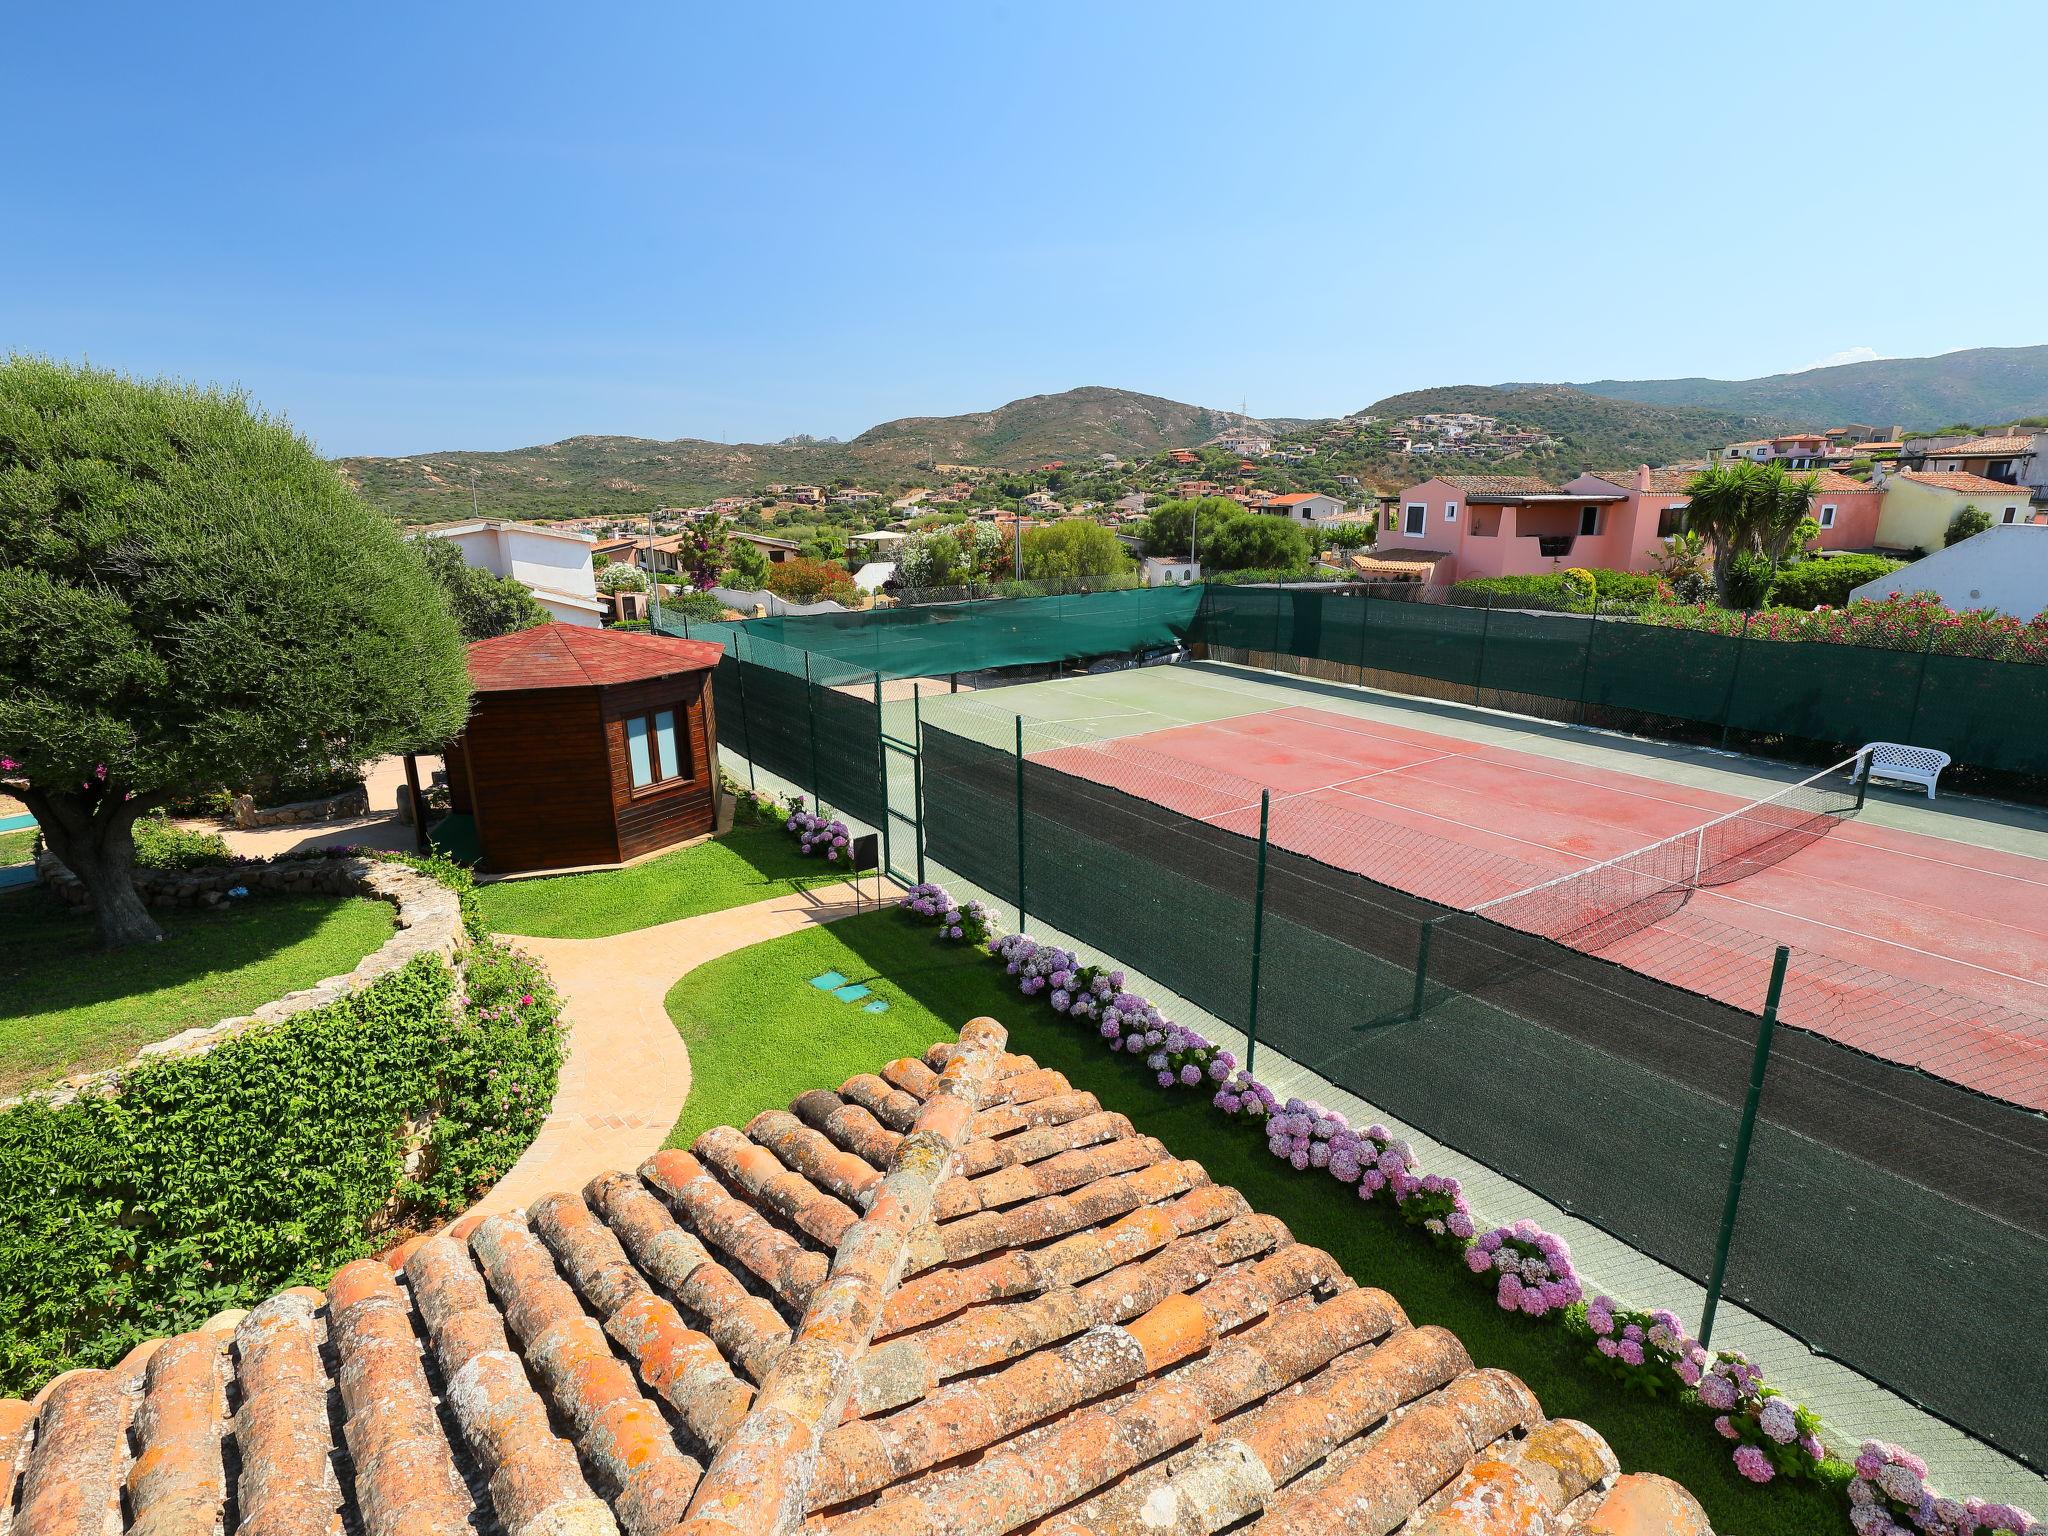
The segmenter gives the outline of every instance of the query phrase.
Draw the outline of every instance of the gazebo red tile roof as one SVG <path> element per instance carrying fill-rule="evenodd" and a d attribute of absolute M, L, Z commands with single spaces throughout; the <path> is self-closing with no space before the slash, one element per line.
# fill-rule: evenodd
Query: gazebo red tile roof
<path fill-rule="evenodd" d="M 974 1019 L 951 1044 L 820 1091 L 584 1188 L 407 1245 L 400 1272 L 368 1259 L 198 1331 L 139 1348 L 114 1369 L 69 1372 L 28 1405 L 0 1402 L 0 1511 L 18 1507 L 16 1532 L 363 1532 L 370 1536 L 1106 1536 L 1255 1529 L 1270 1536 L 1708 1535 L 1700 1505 L 1664 1478 L 1622 1475 L 1605 1441 L 1585 1424 L 1547 1418 L 1530 1390 L 1506 1371 L 1478 1367 L 1448 1330 L 1412 1325 L 1392 1295 L 1355 1284 L 1335 1261 L 1056 1074 L 1012 1053 L 994 1020 Z"/>
<path fill-rule="evenodd" d="M 723 650 L 718 644 L 639 632 L 553 622 L 470 644 L 468 651 L 472 687 L 479 692 L 491 692 L 610 686 L 716 667 Z"/>

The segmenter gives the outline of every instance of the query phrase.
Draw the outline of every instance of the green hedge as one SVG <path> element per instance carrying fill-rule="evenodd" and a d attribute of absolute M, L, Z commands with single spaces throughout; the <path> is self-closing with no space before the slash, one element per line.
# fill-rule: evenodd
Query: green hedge
<path fill-rule="evenodd" d="M 1852 589 L 1900 568 L 1905 562 L 1864 554 L 1846 554 L 1819 559 L 1812 559 L 1781 567 L 1770 592 L 1771 605 L 1808 610 L 1821 606 L 1840 607 L 1847 605 Z"/>
<path fill-rule="evenodd" d="M 250 1304 L 283 1285 L 323 1282 L 339 1264 L 383 1248 L 411 1225 L 458 1210 L 504 1171 L 537 1131 L 553 1098 L 561 1057 L 557 1000 L 536 964 L 506 949 L 476 949 L 465 962 L 465 1006 L 452 1012 L 457 976 L 443 961 L 425 955 L 339 1002 L 229 1039 L 203 1055 L 148 1063 L 131 1072 L 115 1097 L 85 1096 L 59 1108 L 31 1100 L 0 1115 L 0 1393 L 28 1393 L 62 1369 L 110 1364 L 143 1339 L 193 1328 L 221 1309 Z M 407 1124 L 430 1123 L 416 1177 L 405 1176 Z"/>
<path fill-rule="evenodd" d="M 1573 612 L 1590 612 L 1595 596 L 1601 605 L 1656 602 L 1663 588 L 1660 579 L 1652 574 L 1593 568 L 1570 568 L 1552 573 L 1468 579 L 1453 584 L 1450 593 L 1451 602 L 1480 607 L 1490 602 L 1503 606 L 1515 605 Z"/>

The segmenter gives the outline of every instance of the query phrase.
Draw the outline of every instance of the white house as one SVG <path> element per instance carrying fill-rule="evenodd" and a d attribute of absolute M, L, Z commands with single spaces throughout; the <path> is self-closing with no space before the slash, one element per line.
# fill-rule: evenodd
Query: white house
<path fill-rule="evenodd" d="M 861 591 L 872 594 L 880 591 L 886 583 L 894 579 L 897 568 L 896 562 L 879 560 L 865 562 L 853 575 L 854 584 Z"/>
<path fill-rule="evenodd" d="M 1148 556 L 1142 562 L 1142 578 L 1147 587 L 1192 584 L 1201 581 L 1201 569 L 1198 561 Z"/>
<path fill-rule="evenodd" d="M 552 619 L 586 627 L 600 627 L 608 607 L 596 590 L 592 554 L 597 541 L 593 535 L 498 519 L 484 519 L 420 529 L 416 536 L 446 539 L 460 550 L 464 563 L 525 584 Z"/>
<path fill-rule="evenodd" d="M 1931 594 L 1952 610 L 1989 608 L 2028 621 L 2048 609 L 2048 525 L 1999 524 L 1852 590 L 1850 600 L 1879 599 L 1895 595 Z"/>
<path fill-rule="evenodd" d="M 1255 510 L 1305 523 L 1327 522 L 1345 512 L 1345 503 L 1337 498 L 1321 493 L 1294 493 L 1273 497 Z"/>
<path fill-rule="evenodd" d="M 901 549 L 908 536 L 907 532 L 887 529 L 851 534 L 847 541 L 854 555 L 875 560 L 892 560 Z"/>

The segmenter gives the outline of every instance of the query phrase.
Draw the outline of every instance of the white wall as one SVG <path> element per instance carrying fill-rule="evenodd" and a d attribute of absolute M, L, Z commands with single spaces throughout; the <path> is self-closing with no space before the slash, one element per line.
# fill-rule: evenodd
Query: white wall
<path fill-rule="evenodd" d="M 2031 619 L 2048 607 L 2048 525 L 1998 525 L 1851 591 L 1851 600 L 1931 592 L 1951 609 L 1993 608 L 2022 619 Z"/>

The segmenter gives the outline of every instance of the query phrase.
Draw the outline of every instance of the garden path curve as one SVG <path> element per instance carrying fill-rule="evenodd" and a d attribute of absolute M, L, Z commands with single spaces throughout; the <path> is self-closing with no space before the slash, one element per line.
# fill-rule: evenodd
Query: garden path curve
<path fill-rule="evenodd" d="M 532 1144 L 495 1187 L 464 1214 L 466 1220 L 526 1207 L 546 1193 L 578 1191 L 599 1172 L 633 1169 L 662 1145 L 680 1114 L 692 1081 L 689 1054 L 665 1007 L 665 995 L 683 975 L 701 964 L 737 949 L 856 913 L 851 888 L 836 884 L 599 939 L 501 936 L 545 965 L 563 999 L 569 1051 L 550 1113 Z M 901 893 L 892 886 L 884 886 L 884 902 Z M 859 910 L 875 906 L 871 888 Z"/>

